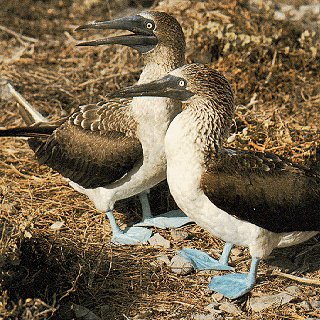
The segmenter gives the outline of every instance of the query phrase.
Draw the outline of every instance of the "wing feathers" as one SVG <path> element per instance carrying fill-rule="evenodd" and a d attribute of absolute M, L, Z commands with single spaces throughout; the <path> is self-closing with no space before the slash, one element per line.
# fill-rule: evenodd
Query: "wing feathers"
<path fill-rule="evenodd" d="M 290 163 L 274 155 L 256 152 L 241 151 L 241 152 L 225 153 L 207 160 L 207 168 L 201 178 L 201 187 L 208 198 L 217 206 L 228 213 L 242 220 L 248 221 L 268 230 L 275 232 L 310 231 L 320 231 L 320 175 L 310 169 Z"/>

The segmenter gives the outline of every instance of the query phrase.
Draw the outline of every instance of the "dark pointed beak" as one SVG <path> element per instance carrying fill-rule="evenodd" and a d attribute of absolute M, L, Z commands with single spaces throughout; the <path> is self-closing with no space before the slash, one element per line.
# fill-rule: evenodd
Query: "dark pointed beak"
<path fill-rule="evenodd" d="M 93 46 L 113 44 L 118 44 L 128 46 L 133 48 L 143 53 L 149 51 L 157 45 L 158 41 L 152 30 L 147 30 L 145 27 L 144 17 L 138 15 L 134 16 L 126 17 L 109 21 L 93 22 L 77 27 L 74 31 L 82 30 L 99 29 L 110 29 L 127 30 L 133 32 L 133 34 L 113 37 L 89 41 L 83 42 L 78 43 L 77 46 Z"/>
<path fill-rule="evenodd" d="M 146 84 L 137 85 L 121 89 L 112 93 L 109 97 L 111 98 L 132 97 L 150 96 L 161 97 L 166 97 L 171 98 L 177 100 L 186 101 L 195 94 L 188 90 L 184 87 L 179 86 L 179 78 L 171 75 L 168 75 L 160 79 Z"/>

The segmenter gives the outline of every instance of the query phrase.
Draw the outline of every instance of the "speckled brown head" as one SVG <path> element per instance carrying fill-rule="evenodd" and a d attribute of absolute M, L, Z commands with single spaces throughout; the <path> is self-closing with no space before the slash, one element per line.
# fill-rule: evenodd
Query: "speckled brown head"
<path fill-rule="evenodd" d="M 129 46 L 148 56 L 152 57 L 160 51 L 164 49 L 174 56 L 176 56 L 178 61 L 184 61 L 185 49 L 185 38 L 181 26 L 175 18 L 163 12 L 153 11 L 146 11 L 139 14 L 109 21 L 95 22 L 80 26 L 75 30 L 100 29 L 114 29 L 127 30 L 132 32 L 132 34 L 84 42 L 77 44 L 80 46 L 93 46 L 109 44 L 119 44 Z"/>
<path fill-rule="evenodd" d="M 219 72 L 207 66 L 200 64 L 189 64 L 174 70 L 164 77 L 158 80 L 145 84 L 128 87 L 115 92 L 110 96 L 115 97 L 153 96 L 167 97 L 184 102 L 186 108 L 190 107 L 200 109 L 209 107 L 215 111 L 220 110 L 224 113 L 227 118 L 232 118 L 234 111 L 234 102 L 233 93 L 230 85 L 226 78 Z"/>

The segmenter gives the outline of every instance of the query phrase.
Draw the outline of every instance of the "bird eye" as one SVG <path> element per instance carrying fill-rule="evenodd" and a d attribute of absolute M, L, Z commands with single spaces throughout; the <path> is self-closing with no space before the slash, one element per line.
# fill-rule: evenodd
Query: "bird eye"
<path fill-rule="evenodd" d="M 153 24 L 150 22 L 149 21 L 146 25 L 146 28 L 149 29 L 153 29 Z"/>
<path fill-rule="evenodd" d="M 184 80 L 180 80 L 179 83 L 178 83 L 180 87 L 184 87 L 185 85 L 185 81 Z"/>

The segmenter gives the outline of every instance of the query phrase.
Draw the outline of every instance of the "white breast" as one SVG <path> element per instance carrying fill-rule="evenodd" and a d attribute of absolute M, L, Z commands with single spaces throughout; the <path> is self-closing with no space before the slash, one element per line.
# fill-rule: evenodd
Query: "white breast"
<path fill-rule="evenodd" d="M 224 211 L 216 207 L 207 197 L 200 188 L 200 182 L 203 169 L 203 155 L 201 151 L 200 145 L 197 140 L 197 129 L 185 110 L 174 119 L 169 128 L 165 140 L 165 150 L 167 158 L 167 178 L 171 193 L 180 208 L 193 220 L 199 225 L 214 235 L 228 242 L 249 247 L 252 256 L 263 258 L 269 255 L 274 248 L 280 245 L 289 245 L 304 241 L 316 233 L 295 233 L 277 234 L 245 221 L 240 220 L 230 215 Z"/>

